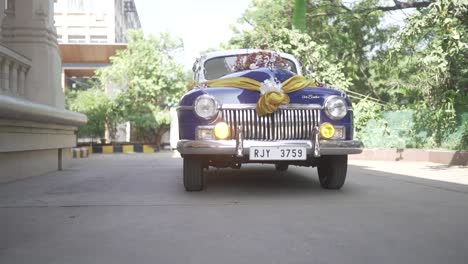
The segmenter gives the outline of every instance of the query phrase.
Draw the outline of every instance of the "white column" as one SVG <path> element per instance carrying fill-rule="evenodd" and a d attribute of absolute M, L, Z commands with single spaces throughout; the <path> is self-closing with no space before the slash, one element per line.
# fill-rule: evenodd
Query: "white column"
<path fill-rule="evenodd" d="M 26 73 L 27 71 L 25 67 L 21 66 L 19 69 L 18 76 L 18 95 L 20 96 L 24 96 L 25 87 L 25 83 Z"/>
<path fill-rule="evenodd" d="M 2 66 L 1 79 L 2 84 L 1 86 L 5 92 L 9 92 L 9 86 L 10 88 L 9 81 L 9 77 L 10 67 L 11 61 L 5 58 L 4 58 L 2 62 Z"/>
<path fill-rule="evenodd" d="M 5 86 L 4 88 L 3 79 L 3 62 L 4 58 L 0 58 L 0 94 L 5 92 L 6 90 Z"/>
<path fill-rule="evenodd" d="M 5 16 L 5 10 L 6 4 L 6 0 L 0 0 L 0 21 L 2 21 Z M 0 43 L 1 41 L 1 35 L 0 37 Z M 0 90 L 1 92 L 1 88 Z"/>
<path fill-rule="evenodd" d="M 66 86 L 65 88 L 66 84 L 66 78 L 65 71 L 66 70 L 62 69 L 61 74 L 61 86 L 63 91 L 65 92 Z"/>
<path fill-rule="evenodd" d="M 13 62 L 12 63 L 10 69 L 9 76 L 9 80 L 10 90 L 13 95 L 18 95 L 17 87 L 18 75 L 18 71 L 19 67 L 17 63 Z"/>

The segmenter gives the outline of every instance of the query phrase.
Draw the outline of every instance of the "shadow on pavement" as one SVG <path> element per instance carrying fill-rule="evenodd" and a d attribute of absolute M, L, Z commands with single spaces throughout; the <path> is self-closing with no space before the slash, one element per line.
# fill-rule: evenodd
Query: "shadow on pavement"
<path fill-rule="evenodd" d="M 205 176 L 206 186 L 205 191 L 198 193 L 189 193 L 189 195 L 195 194 L 203 196 L 212 194 L 218 197 L 231 197 L 234 195 L 251 195 L 264 197 L 277 198 L 280 194 L 283 198 L 284 195 L 292 197 L 301 196 L 311 196 L 345 194 L 349 194 L 354 191 L 354 187 L 345 185 L 342 190 L 334 191 L 322 189 L 319 182 L 316 168 L 298 167 L 292 166 L 285 172 L 279 172 L 275 170 L 273 165 L 248 165 L 238 169 L 215 169 L 211 168 L 204 172 Z"/>
<path fill-rule="evenodd" d="M 309 168 L 310 174 L 298 173 L 296 169 L 292 168 L 285 172 L 277 172 L 273 167 L 271 168 L 265 166 L 261 168 L 247 167 L 239 170 L 233 169 L 212 169 L 205 171 L 205 175 L 207 182 L 209 188 L 225 188 L 231 186 L 244 189 L 258 189 L 256 188 L 275 190 L 309 190 L 320 189 L 320 185 L 316 173 L 316 169 Z"/>

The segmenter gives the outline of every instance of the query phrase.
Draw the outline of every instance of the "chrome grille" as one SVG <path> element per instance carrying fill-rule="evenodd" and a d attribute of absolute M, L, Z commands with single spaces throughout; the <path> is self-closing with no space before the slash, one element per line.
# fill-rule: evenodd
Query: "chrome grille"
<path fill-rule="evenodd" d="M 242 128 L 244 139 L 261 140 L 285 140 L 306 139 L 310 139 L 313 127 L 319 125 L 319 109 L 297 108 L 286 108 L 282 107 L 272 114 L 261 117 L 257 115 L 255 108 L 243 108 L 237 109 L 231 108 L 221 110 L 224 121 L 230 126 L 231 132 L 231 139 L 235 139 L 238 132 L 237 129 L 240 124 Z"/>

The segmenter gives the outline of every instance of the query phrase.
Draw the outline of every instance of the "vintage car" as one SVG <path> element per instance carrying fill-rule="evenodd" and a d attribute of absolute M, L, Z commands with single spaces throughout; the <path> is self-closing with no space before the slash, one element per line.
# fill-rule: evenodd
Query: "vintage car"
<path fill-rule="evenodd" d="M 177 147 L 183 158 L 183 180 L 186 191 L 201 191 L 204 187 L 204 176 L 203 171 L 211 166 L 218 168 L 240 168 L 242 163 L 261 163 L 274 164 L 277 171 L 286 171 L 289 165 L 317 167 L 321 187 L 328 189 L 341 189 L 346 179 L 348 154 L 356 154 L 362 152 L 362 142 L 353 139 L 353 113 L 350 99 L 344 92 L 315 83 L 302 76 L 300 63 L 292 55 L 261 50 L 241 49 L 208 53 L 195 61 L 193 68 L 195 86 L 181 98 L 177 109 L 179 125 L 179 141 Z"/>

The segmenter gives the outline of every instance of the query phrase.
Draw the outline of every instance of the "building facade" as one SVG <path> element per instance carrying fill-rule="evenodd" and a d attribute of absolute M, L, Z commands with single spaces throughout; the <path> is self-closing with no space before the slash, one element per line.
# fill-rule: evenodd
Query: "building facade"
<path fill-rule="evenodd" d="M 139 29 L 141 26 L 135 4 L 133 0 L 56 0 L 55 5 L 54 17 L 58 42 L 65 44 L 102 44 L 127 43 L 127 34 L 128 29 Z"/>
<path fill-rule="evenodd" d="M 62 85 L 64 89 L 82 88 L 86 90 L 88 84 L 88 80 L 93 77 L 96 69 L 110 65 L 109 58 L 115 54 L 117 50 L 126 48 L 127 38 L 127 33 L 129 29 L 140 29 L 141 26 L 135 4 L 133 0 L 54 0 L 54 21 L 57 33 L 57 40 L 59 44 L 59 50 L 62 60 Z"/>

